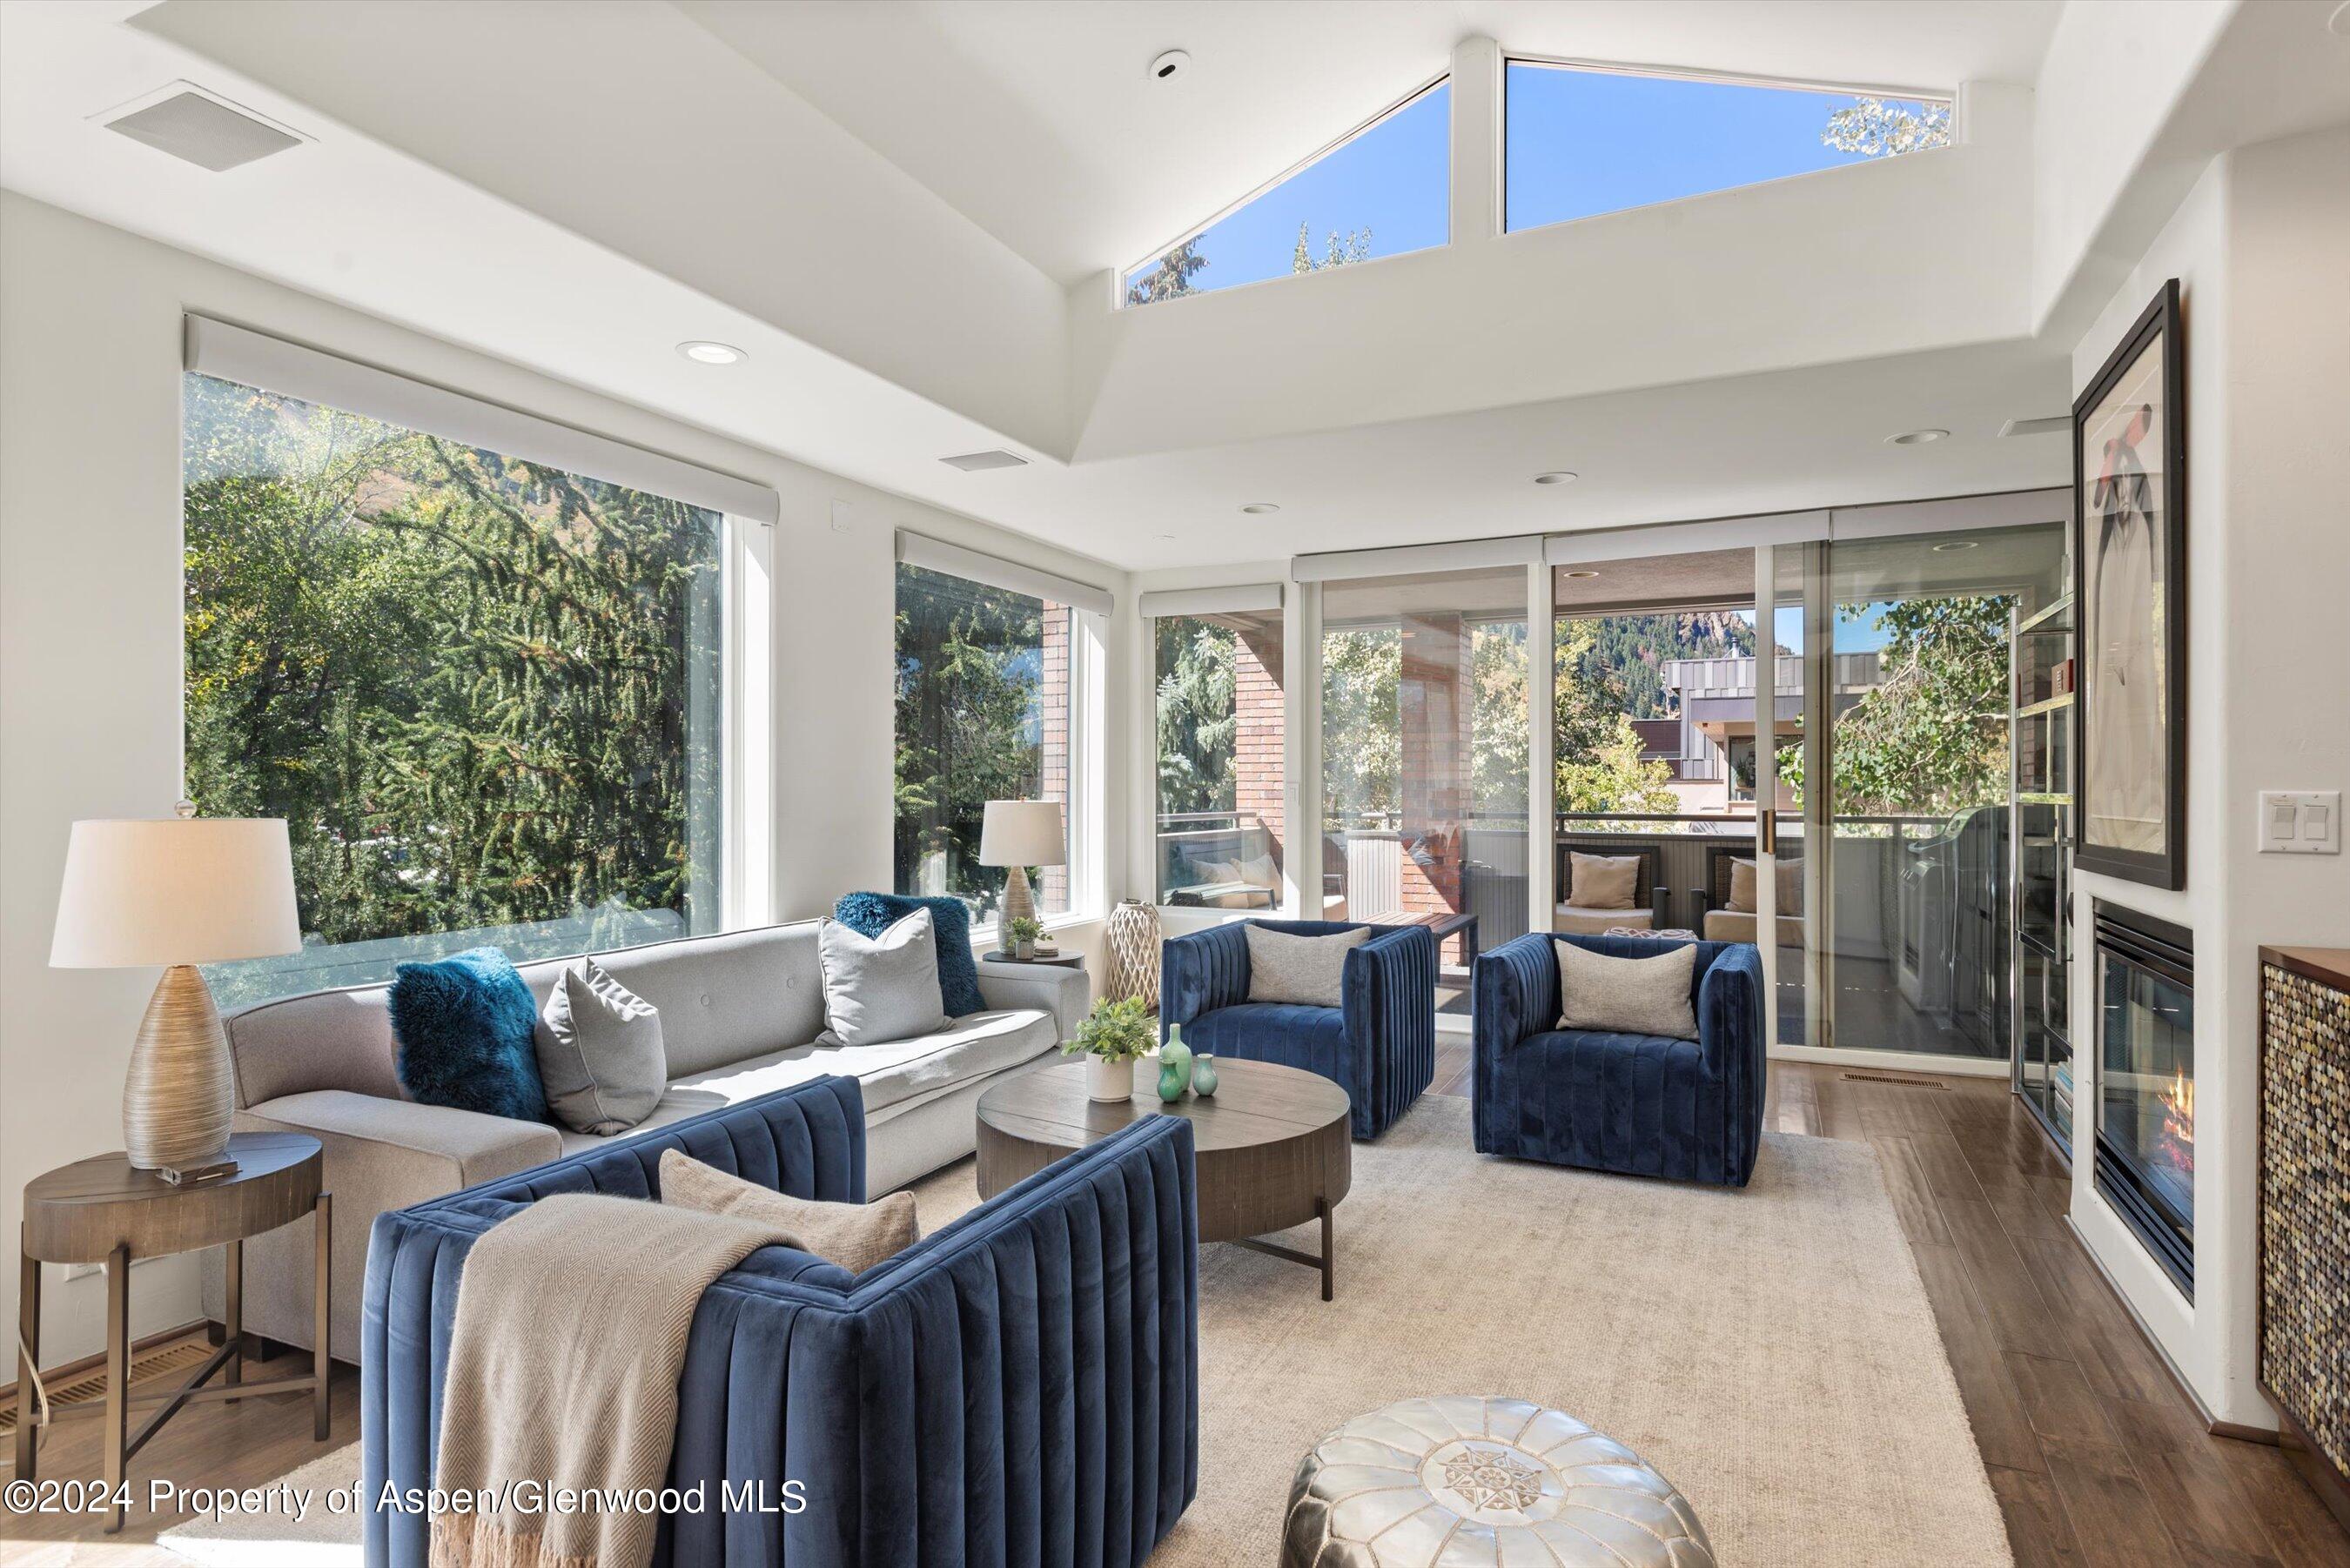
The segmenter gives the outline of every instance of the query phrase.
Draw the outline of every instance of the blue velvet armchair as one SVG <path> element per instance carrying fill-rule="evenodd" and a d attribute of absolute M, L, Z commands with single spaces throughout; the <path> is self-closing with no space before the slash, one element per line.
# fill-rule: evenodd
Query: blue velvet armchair
<path fill-rule="evenodd" d="M 1474 974 L 1473 1138 L 1480 1152 L 1604 1170 L 1743 1187 L 1751 1177 L 1758 1150 L 1766 1077 L 1760 954 L 1752 944 L 1534 933 L 1479 957 Z M 1700 1033 L 1695 1040 L 1556 1028 L 1562 1011 L 1555 940 L 1615 957 L 1650 957 L 1685 944 L 1698 948 L 1691 1000 Z"/>
<path fill-rule="evenodd" d="M 1139 1565 L 1195 1496 L 1198 1474 L 1197 1234 L 1191 1127 L 1183 1117 L 1149 1117 L 1062 1160 L 857 1278 L 813 1255 L 777 1246 L 758 1251 L 707 1289 L 691 1324 L 681 1382 L 670 1485 L 780 1497 L 786 1479 L 800 1481 L 809 1505 L 798 1514 L 706 1511 L 663 1518 L 654 1563 L 772 1568 L 889 1568 L 914 1563 Z M 364 1494 L 431 1485 L 457 1283 L 470 1246 L 494 1222 L 542 1196 L 581 1189 L 654 1197 L 660 1157 L 670 1147 L 779 1190 L 821 1200 L 859 1200 L 864 1194 L 864 1117 L 855 1080 L 831 1076 L 377 1219 L 371 1237 L 364 1295 L 361 1428 Z M 424 1568 L 430 1525 L 421 1515 L 380 1512 L 366 1521 L 366 1561 L 374 1568 Z"/>
<path fill-rule="evenodd" d="M 1437 947 L 1426 927 L 1316 921 L 1261 920 L 1227 923 L 1170 939 L 1162 945 L 1161 1033 L 1180 1024 L 1192 1051 L 1296 1067 L 1329 1078 L 1347 1089 L 1352 1103 L 1352 1137 L 1374 1138 L 1401 1116 L 1433 1081 Z M 1375 933 L 1346 957 L 1339 1008 L 1251 1002 L 1247 924 L 1293 934 L 1317 937 L 1366 928 Z"/>

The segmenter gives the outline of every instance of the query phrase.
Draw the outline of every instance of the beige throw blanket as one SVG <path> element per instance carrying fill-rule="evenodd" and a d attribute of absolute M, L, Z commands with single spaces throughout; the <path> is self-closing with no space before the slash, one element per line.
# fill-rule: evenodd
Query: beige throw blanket
<path fill-rule="evenodd" d="M 664 1485 L 674 1435 L 678 1383 L 691 1323 L 702 1294 L 715 1279 L 763 1245 L 796 1243 L 779 1225 L 600 1194 L 561 1194 L 542 1199 L 484 1233 L 469 1252 L 460 1283 L 441 1423 L 436 1486 L 472 1492 L 519 1484 L 601 1490 L 608 1496 L 658 1490 Z M 431 1568 L 643 1568 L 655 1546 L 658 1511 L 632 1504 L 559 1511 L 527 1495 L 485 1512 L 442 1512 L 432 1521 Z"/>

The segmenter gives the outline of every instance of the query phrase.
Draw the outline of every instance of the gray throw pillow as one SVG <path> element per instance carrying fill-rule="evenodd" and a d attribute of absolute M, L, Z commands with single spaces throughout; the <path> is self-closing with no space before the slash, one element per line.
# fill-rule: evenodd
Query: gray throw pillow
<path fill-rule="evenodd" d="M 937 1031 L 948 1022 L 942 1004 L 935 934 L 930 909 L 918 909 L 870 939 L 837 920 L 826 919 L 819 929 L 818 949 L 827 1028 L 816 1038 L 816 1044 L 853 1046 L 899 1041 Z"/>
<path fill-rule="evenodd" d="M 1620 1033 L 1679 1039 L 1696 1039 L 1698 1032 L 1691 999 L 1697 953 L 1694 945 L 1685 944 L 1655 957 L 1620 958 L 1595 952 L 1569 941 L 1554 941 L 1558 959 L 1562 1008 L 1559 1029 Z"/>
<path fill-rule="evenodd" d="M 1250 963 L 1249 1002 L 1340 1007 L 1347 953 L 1367 940 L 1372 933 L 1367 927 L 1331 935 L 1310 936 L 1272 930 L 1252 921 L 1244 927 Z"/>
<path fill-rule="evenodd" d="M 536 1054 L 548 1106 L 560 1124 L 576 1131 L 609 1136 L 635 1127 L 650 1115 L 664 1093 L 668 1075 L 660 1019 L 655 1007 L 629 992 L 592 959 L 581 959 L 567 966 L 556 979 L 541 1015 L 542 1027 L 535 1033 Z"/>

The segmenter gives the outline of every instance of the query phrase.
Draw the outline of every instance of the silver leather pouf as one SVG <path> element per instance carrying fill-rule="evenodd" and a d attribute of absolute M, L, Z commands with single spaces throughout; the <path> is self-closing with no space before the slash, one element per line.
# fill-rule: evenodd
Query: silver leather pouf
<path fill-rule="evenodd" d="M 1324 1438 L 1302 1461 L 1292 1487 L 1284 1545 L 1284 1568 L 1433 1568 L 1459 1564 L 1541 1568 L 1714 1568 L 1715 1559 L 1703 1528 L 1683 1496 L 1635 1452 L 1564 1413 L 1514 1399 L 1456 1396 L 1405 1400 L 1352 1419 Z"/>

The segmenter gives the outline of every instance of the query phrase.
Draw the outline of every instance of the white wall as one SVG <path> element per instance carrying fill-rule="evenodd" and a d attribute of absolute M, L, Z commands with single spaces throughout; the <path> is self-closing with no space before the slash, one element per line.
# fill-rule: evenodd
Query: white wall
<path fill-rule="evenodd" d="M 894 533 L 900 525 L 1022 559 L 1118 591 L 1121 608 L 1107 630 L 1112 687 L 1103 750 L 1109 802 L 1125 795 L 1125 704 L 1115 700 L 1132 614 L 1124 574 L 660 417 L 17 196 L 0 192 L 0 1212 L 14 1217 L 27 1179 L 62 1162 L 120 1147 L 120 1094 L 131 1038 L 155 977 L 151 971 L 49 971 L 47 953 L 68 823 L 78 816 L 161 814 L 179 795 L 181 747 L 180 423 L 182 311 L 197 310 L 774 485 L 783 497 L 775 544 L 777 779 L 774 867 L 779 918 L 813 916 L 849 888 L 889 884 Z M 42 1360 L 50 1366 L 97 1349 L 103 1282 L 93 1277 L 67 1283 L 50 1271 Z M 151 1332 L 197 1316 L 193 1257 L 140 1267 L 133 1277 L 133 1333 Z M 1108 898 L 1122 890 L 1124 815 L 1113 809 L 1106 825 Z M 16 1274 L 0 1282 L 0 1311 L 14 1322 Z"/>
<path fill-rule="evenodd" d="M 1962 142 L 1947 148 L 1513 234 L 1455 232 L 1449 245 L 1314 275 L 1238 286 L 1136 309 L 1118 309 L 1107 275 L 1071 289 L 1076 460 L 1086 462 L 1551 400 L 2015 338 L 2029 332 L 2022 259 L 2029 254 L 2032 96 L 2024 88 L 1978 82 L 1960 90 Z M 1490 150 L 1454 146 L 1453 179 L 1461 185 L 1494 177 Z M 1490 43 L 1471 39 L 1454 56 L 1457 91 L 1485 60 Z M 1170 397 L 1174 387 L 1215 388 L 1214 396 Z"/>
<path fill-rule="evenodd" d="M 2077 952 L 2089 953 L 2090 899 L 2103 899 L 2185 924 L 2197 934 L 2197 1295 L 2190 1307 L 2091 1189 L 2087 1161 L 2076 1165 L 2074 1217 L 2085 1241 L 2215 1419 L 2252 1427 L 2274 1426 L 2255 1383 L 2259 945 L 2350 945 L 2350 858 L 2262 856 L 2255 849 L 2256 799 L 2261 789 L 2350 789 L 2350 647 L 2339 635 L 2350 574 L 2339 496 L 2350 486 L 2350 453 L 2335 428 L 2350 371 L 2350 293 L 2342 286 L 2342 257 L 2350 252 L 2350 131 L 2338 130 L 2249 147 L 2213 161 L 2074 351 L 2074 389 L 2084 386 L 2166 277 L 2181 279 L 2188 386 L 2188 888 L 2178 894 L 2085 874 L 2075 912 Z M 2075 1040 L 2092 1041 L 2091 973 L 2085 959 L 2075 981 Z"/>

